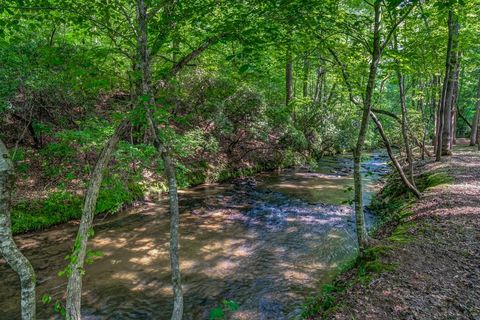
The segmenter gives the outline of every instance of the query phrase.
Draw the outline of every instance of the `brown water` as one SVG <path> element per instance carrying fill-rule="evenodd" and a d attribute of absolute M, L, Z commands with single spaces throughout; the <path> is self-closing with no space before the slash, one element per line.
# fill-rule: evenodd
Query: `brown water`
<path fill-rule="evenodd" d="M 210 310 L 225 298 L 235 300 L 241 309 L 234 315 L 233 319 L 290 319 L 299 314 L 302 301 L 309 295 L 314 294 L 321 284 L 330 279 L 335 268 L 354 254 L 356 249 L 353 214 L 351 207 L 339 204 L 351 197 L 351 192 L 344 192 L 345 186 L 352 186 L 352 178 L 345 168 L 350 166 L 349 159 L 333 158 L 323 162 L 317 172 L 287 170 L 281 172 L 260 174 L 257 178 L 258 185 L 234 184 L 205 185 L 181 192 L 180 256 L 185 298 L 185 319 L 208 319 Z M 92 249 L 102 251 L 104 255 L 86 268 L 83 295 L 83 313 L 85 319 L 169 319 L 172 305 L 168 251 L 169 222 L 166 202 L 159 205 L 147 204 L 96 223 L 96 236 L 91 241 Z M 36 269 L 38 280 L 38 297 L 49 293 L 54 299 L 62 299 L 67 281 L 56 274 L 66 266 L 64 257 L 69 251 L 78 225 L 71 223 L 42 232 L 19 236 L 15 239 Z M 19 319 L 19 284 L 16 276 L 0 259 L 0 319 Z M 364 164 L 365 171 L 372 171 L 374 175 L 367 175 L 365 201 L 369 200 L 379 175 L 387 170 L 383 158 L 376 156 Z M 45 307 L 39 301 L 38 308 L 39 319 L 55 318 L 51 306 Z M 373 218 L 369 215 L 368 220 L 371 225 Z"/>

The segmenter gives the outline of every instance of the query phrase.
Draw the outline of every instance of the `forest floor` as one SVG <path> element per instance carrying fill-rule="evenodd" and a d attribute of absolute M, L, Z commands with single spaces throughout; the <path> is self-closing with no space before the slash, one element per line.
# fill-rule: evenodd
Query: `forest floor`
<path fill-rule="evenodd" d="M 323 314 L 323 318 L 343 320 L 350 319 L 480 319 L 480 153 L 470 146 L 462 145 L 456 147 L 454 155 L 438 163 L 430 160 L 417 163 L 416 172 L 443 172 L 452 178 L 451 182 L 427 189 L 424 193 L 424 197 L 411 207 L 411 215 L 397 226 L 403 229 L 408 236 L 400 240 L 385 233 L 375 246 L 391 249 L 383 251 L 380 258 L 382 264 L 393 266 L 389 271 L 377 273 L 366 281 L 357 281 L 340 294 L 334 308 Z M 351 277 L 348 272 L 340 277 Z"/>

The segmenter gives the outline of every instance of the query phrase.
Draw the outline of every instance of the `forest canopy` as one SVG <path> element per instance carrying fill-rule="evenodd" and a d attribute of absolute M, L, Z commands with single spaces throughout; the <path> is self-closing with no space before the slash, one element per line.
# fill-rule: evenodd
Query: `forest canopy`
<path fill-rule="evenodd" d="M 358 243 L 362 253 L 369 245 L 363 213 L 361 163 L 364 150 L 386 148 L 402 182 L 416 198 L 422 195 L 414 180 L 413 158 L 435 157 L 438 161 L 451 155 L 457 138 L 467 138 L 471 145 L 478 144 L 480 97 L 480 5 L 479 1 L 429 0 L 267 0 L 136 0 L 4 0 L 0 6 L 0 148 L 5 158 L 5 181 L 2 185 L 5 203 L 5 240 L 12 235 L 42 229 L 74 219 L 82 220 L 64 275 L 69 279 L 65 311 L 71 319 L 80 319 L 81 278 L 94 216 L 101 213 L 114 213 L 140 199 L 157 199 L 161 193 L 169 191 L 172 226 L 170 242 L 176 319 L 181 319 L 183 304 L 177 253 L 179 213 L 177 190 L 208 182 L 218 182 L 270 169 L 305 166 L 315 169 L 321 157 L 348 153 L 353 155 L 354 184 L 351 204 L 355 207 Z"/>

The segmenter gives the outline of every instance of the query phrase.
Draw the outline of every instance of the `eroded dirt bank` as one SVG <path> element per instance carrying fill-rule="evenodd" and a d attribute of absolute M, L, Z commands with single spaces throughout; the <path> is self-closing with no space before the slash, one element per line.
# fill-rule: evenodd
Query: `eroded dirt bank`
<path fill-rule="evenodd" d="M 404 234 L 401 239 L 390 234 L 384 236 L 376 247 L 390 248 L 382 253 L 380 259 L 383 265 L 394 266 L 390 271 L 378 273 L 364 281 L 358 281 L 339 295 L 336 305 L 324 314 L 319 314 L 317 318 L 340 319 L 480 319 L 480 153 L 472 148 L 461 146 L 455 151 L 455 155 L 437 163 L 432 160 L 417 164 L 417 172 L 446 173 L 453 180 L 426 190 L 422 199 L 411 207 L 411 215 L 400 224 Z"/>

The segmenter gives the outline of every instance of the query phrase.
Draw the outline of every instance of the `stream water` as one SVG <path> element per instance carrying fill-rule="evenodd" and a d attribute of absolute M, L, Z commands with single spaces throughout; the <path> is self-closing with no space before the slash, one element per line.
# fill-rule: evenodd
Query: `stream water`
<path fill-rule="evenodd" d="M 344 192 L 352 183 L 350 158 L 336 157 L 323 160 L 315 173 L 308 170 L 289 170 L 259 174 L 255 180 L 244 180 L 226 184 L 204 185 L 181 192 L 180 256 L 185 298 L 185 319 L 208 319 L 210 311 L 224 299 L 232 299 L 241 307 L 234 315 L 234 319 L 290 319 L 298 315 L 302 301 L 330 279 L 336 267 L 350 258 L 356 251 L 356 237 L 352 207 L 341 203 L 352 197 L 351 191 Z M 84 319 L 170 319 L 172 303 L 168 249 L 169 223 L 167 202 L 145 205 L 97 222 L 95 228 L 96 234 L 90 243 L 94 250 L 100 250 L 104 255 L 86 267 L 82 303 Z M 78 226 L 74 222 L 45 231 L 18 236 L 16 240 L 37 271 L 39 300 L 45 293 L 51 295 L 54 300 L 62 298 L 66 288 L 66 279 L 56 275 L 66 264 L 64 257 L 69 251 Z M 19 319 L 19 282 L 17 276 L 0 259 L 0 319 Z M 380 176 L 388 171 L 384 154 L 374 153 L 363 164 L 365 187 L 364 201 L 368 204 Z M 55 319 L 52 307 L 38 302 L 38 319 Z M 374 224 L 374 216 L 367 214 L 368 225 Z"/>

